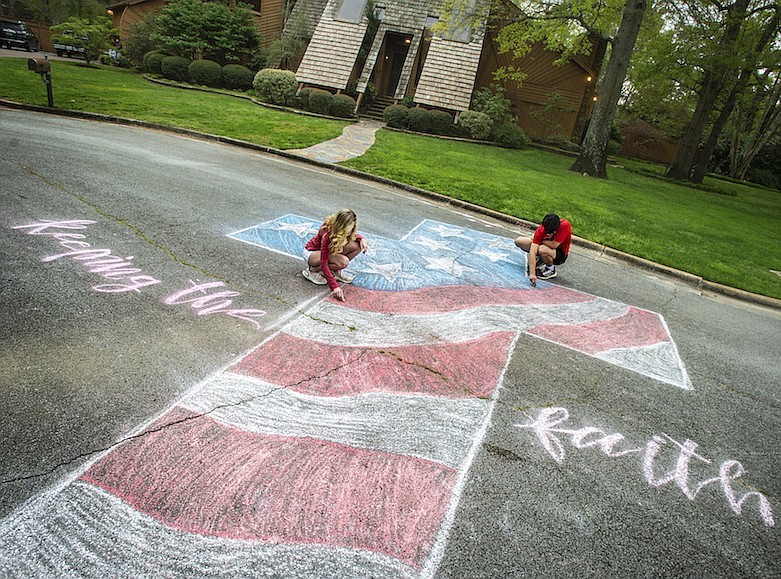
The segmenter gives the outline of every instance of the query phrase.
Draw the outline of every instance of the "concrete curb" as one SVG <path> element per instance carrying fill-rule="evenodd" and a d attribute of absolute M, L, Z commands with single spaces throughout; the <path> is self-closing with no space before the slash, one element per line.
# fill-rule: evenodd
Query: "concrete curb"
<path fill-rule="evenodd" d="M 382 177 L 345 167 L 312 159 L 282 150 L 251 143 L 237 139 L 132 119 L 66 109 L 59 109 L 20 103 L 0 99 L 0 106 L 11 108 L 124 125 L 144 127 L 232 145 L 271 154 L 309 164 L 335 172 L 387 185 L 449 205 L 487 216 L 502 222 L 534 230 L 539 225 L 530 221 L 508 215 L 464 201 Z M 781 310 L 781 300 L 749 292 L 710 281 L 698 276 L 650 261 L 573 235 L 573 244 L 622 261 L 639 268 L 682 282 L 699 290 L 722 295 L 750 303 Z"/>

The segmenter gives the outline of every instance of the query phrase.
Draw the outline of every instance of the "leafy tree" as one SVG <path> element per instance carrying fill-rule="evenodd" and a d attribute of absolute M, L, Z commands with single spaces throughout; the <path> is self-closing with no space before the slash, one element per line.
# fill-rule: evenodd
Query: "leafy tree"
<path fill-rule="evenodd" d="M 133 66 L 141 66 L 145 54 L 156 49 L 158 45 L 150 38 L 155 32 L 156 27 L 155 25 L 156 15 L 147 16 L 145 20 L 141 20 L 132 24 L 130 30 L 128 37 L 123 40 L 123 53 Z"/>
<path fill-rule="evenodd" d="M 777 2 L 761 0 L 735 0 L 725 4 L 712 0 L 687 0 L 661 2 L 672 31 L 672 44 L 686 57 L 685 66 L 693 81 L 680 89 L 689 91 L 696 98 L 689 121 L 681 132 L 680 146 L 667 174 L 671 178 L 701 182 L 720 135 L 727 126 L 731 114 L 743 97 L 752 94 L 756 72 L 767 66 L 775 66 L 777 60 L 768 59 L 768 51 L 777 43 L 781 5 Z M 679 68 L 669 60 L 672 69 Z"/>
<path fill-rule="evenodd" d="M 100 55 L 111 47 L 110 39 L 118 34 L 117 30 L 111 27 L 111 21 L 106 17 L 90 19 L 71 17 L 61 24 L 52 26 L 51 30 L 55 32 L 53 38 L 55 42 L 67 44 L 83 48 L 85 60 L 88 66 L 91 61 L 97 60 Z"/>
<path fill-rule="evenodd" d="M 599 177 L 606 177 L 607 147 L 614 117 L 632 50 L 646 9 L 646 0 L 580 0 L 556 1 L 533 0 L 511 0 L 509 9 L 492 7 L 492 16 L 500 25 L 497 37 L 500 53 L 511 53 L 513 57 L 519 58 L 528 53 L 535 44 L 541 43 L 547 48 L 561 53 L 560 62 L 564 62 L 577 54 L 588 54 L 594 49 L 598 58 L 607 53 L 606 46 L 610 46 L 610 57 L 599 90 L 599 96 L 579 157 L 571 169 Z M 470 12 L 471 0 L 445 0 L 441 26 L 452 28 L 463 24 L 464 14 L 472 14 L 474 24 L 482 13 L 478 3 Z M 523 82 L 524 72 L 511 65 L 497 69 L 496 79 Z"/>
<path fill-rule="evenodd" d="M 266 60 L 269 66 L 273 66 L 290 70 L 294 70 L 300 63 L 308 45 L 307 35 L 310 27 L 308 15 L 302 10 L 286 18 L 284 33 L 270 44 L 266 52 Z"/>
<path fill-rule="evenodd" d="M 61 23 L 71 17 L 76 17 L 90 19 L 106 15 L 107 0 L 4 0 L 0 5 L 0 15 L 16 17 L 51 24 Z"/>
<path fill-rule="evenodd" d="M 171 0 L 160 12 L 155 23 L 155 30 L 149 38 L 157 44 L 159 48 L 171 54 L 188 58 L 194 60 L 203 57 L 211 59 L 223 64 L 249 58 L 252 52 L 260 43 L 260 36 L 253 24 L 251 12 L 247 7 L 240 3 L 231 9 L 228 5 L 221 2 L 204 2 L 200 0 Z"/>
<path fill-rule="evenodd" d="M 746 40 L 750 45 L 747 55 L 740 67 L 740 73 L 736 81 L 733 85 L 714 123 L 709 136 L 700 152 L 699 157 L 694 164 L 690 181 L 697 183 L 702 183 L 708 167 L 708 163 L 715 149 L 720 136 L 734 110 L 739 97 L 745 92 L 755 75 L 759 57 L 774 37 L 778 36 L 781 25 L 781 4 L 779 4 L 769 19 L 759 29 L 759 36 L 754 40 Z M 772 131 L 765 130 L 769 127 L 762 127 L 765 139 L 756 139 L 754 144 L 759 144 L 760 148 L 766 144 L 772 135 Z M 778 53 L 774 50 L 770 55 L 770 64 L 781 62 L 778 58 Z M 763 62 L 758 68 L 769 70 Z M 777 104 L 771 96 L 770 102 L 772 107 Z"/>
<path fill-rule="evenodd" d="M 729 175 L 743 180 L 750 172 L 752 162 L 767 144 L 781 141 L 781 71 L 777 63 L 775 70 L 766 70 L 758 77 L 752 96 L 743 100 L 739 106 L 730 144 L 730 162 Z M 777 172 L 780 165 L 776 157 L 774 164 Z M 781 62 L 778 58 L 775 63 Z M 777 144 L 775 150 L 779 150 Z"/>

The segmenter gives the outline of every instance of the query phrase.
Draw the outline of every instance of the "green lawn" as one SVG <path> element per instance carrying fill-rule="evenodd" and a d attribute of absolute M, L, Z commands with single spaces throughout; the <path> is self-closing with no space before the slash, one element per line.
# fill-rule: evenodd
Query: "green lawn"
<path fill-rule="evenodd" d="M 195 130 L 244 140 L 257 144 L 282 149 L 302 148 L 339 136 L 346 122 L 292 114 L 263 107 L 244 99 L 200 91 L 185 90 L 151 83 L 132 70 L 104 67 L 88 68 L 81 63 L 51 60 L 54 107 L 106 114 Z M 46 89 L 39 75 L 27 70 L 27 58 L 0 58 L 0 98 L 39 105 L 47 106 Z"/>
<path fill-rule="evenodd" d="M 724 194 L 701 190 L 611 167 L 608 180 L 589 179 L 568 171 L 572 158 L 532 148 L 520 151 L 381 130 L 373 147 L 362 157 L 343 163 L 347 166 L 383 176 L 536 222 L 551 210 L 571 220 L 575 235 L 730 286 L 781 299 L 781 278 L 770 270 L 781 271 L 781 192 L 713 179 L 705 180 L 708 186 Z M 304 147 L 338 136 L 346 123 L 275 111 L 234 97 L 162 86 L 146 81 L 132 71 L 108 68 L 87 68 L 76 63 L 51 61 L 55 105 L 59 107 L 115 115 L 228 136 L 281 149 Z M 0 98 L 46 106 L 46 91 L 38 75 L 27 70 L 26 58 L 0 58 Z M 661 168 L 641 162 L 621 159 L 625 167 L 663 172 Z"/>
<path fill-rule="evenodd" d="M 781 192 L 708 178 L 705 184 L 726 194 L 696 189 L 617 168 L 608 168 L 608 180 L 591 179 L 569 171 L 573 158 L 533 148 L 520 151 L 381 130 L 374 145 L 364 156 L 345 162 L 347 166 L 400 181 L 538 223 L 547 212 L 555 212 L 569 219 L 577 236 L 700 276 L 709 280 L 781 299 L 781 278 L 769 270 L 781 271 Z M 636 161 L 621 160 L 628 167 L 653 167 Z"/>

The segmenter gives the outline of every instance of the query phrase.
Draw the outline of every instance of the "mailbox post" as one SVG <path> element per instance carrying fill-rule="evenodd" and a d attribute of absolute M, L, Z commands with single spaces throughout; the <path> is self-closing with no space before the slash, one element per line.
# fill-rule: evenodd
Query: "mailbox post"
<path fill-rule="evenodd" d="M 47 87 L 48 107 L 54 107 L 53 100 L 52 85 L 51 81 L 50 64 L 46 56 L 42 59 L 32 58 L 28 59 L 28 69 L 41 75 L 41 79 Z"/>

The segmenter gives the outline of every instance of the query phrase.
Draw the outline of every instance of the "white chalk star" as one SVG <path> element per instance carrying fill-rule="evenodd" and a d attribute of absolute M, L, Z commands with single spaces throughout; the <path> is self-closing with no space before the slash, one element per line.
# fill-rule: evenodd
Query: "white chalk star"
<path fill-rule="evenodd" d="M 475 269 L 461 265 L 453 258 L 444 257 L 440 258 L 432 258 L 424 256 L 422 257 L 428 264 L 425 269 L 437 270 L 446 272 L 456 277 L 460 277 L 465 271 L 475 272 Z"/>
<path fill-rule="evenodd" d="M 273 227 L 274 230 L 283 231 L 291 231 L 301 238 L 306 238 L 312 236 L 317 232 L 317 227 L 309 223 L 290 223 L 276 222 Z"/>
<path fill-rule="evenodd" d="M 382 276 L 386 281 L 391 282 L 400 279 L 414 279 L 416 276 L 403 271 L 400 261 L 395 263 L 377 264 L 370 264 L 366 269 L 361 269 L 361 273 L 367 273 Z"/>
<path fill-rule="evenodd" d="M 459 228 L 449 227 L 445 225 L 439 225 L 436 227 L 431 228 L 432 231 L 439 234 L 441 238 L 442 237 L 461 237 L 468 238 L 463 233 L 463 229 Z"/>
<path fill-rule="evenodd" d="M 501 261 L 511 261 L 508 259 L 509 254 L 502 252 L 492 251 L 489 249 L 484 248 L 474 253 L 476 254 L 485 257 L 494 263 Z"/>
<path fill-rule="evenodd" d="M 494 237 L 493 238 L 480 240 L 493 249 L 507 250 L 511 249 L 515 246 L 513 242 L 504 238 Z"/>
<path fill-rule="evenodd" d="M 429 238 L 422 238 L 412 242 L 415 244 L 420 245 L 434 252 L 442 250 L 450 250 L 450 243 L 445 241 L 437 240 Z"/>

